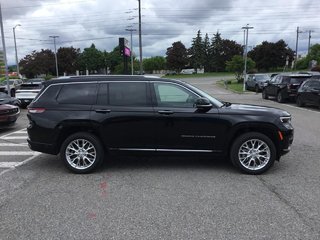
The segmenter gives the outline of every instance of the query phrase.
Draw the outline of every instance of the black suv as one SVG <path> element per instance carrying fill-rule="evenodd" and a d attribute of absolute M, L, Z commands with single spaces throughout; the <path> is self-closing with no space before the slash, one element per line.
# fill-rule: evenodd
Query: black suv
<path fill-rule="evenodd" d="M 282 103 L 286 101 L 287 100 L 295 100 L 297 95 L 297 91 L 303 82 L 311 77 L 311 75 L 307 74 L 280 74 L 282 75 L 278 75 L 271 79 L 271 81 L 267 82 L 262 91 L 262 98 L 264 99 L 268 99 L 270 95 L 276 97 L 277 102 Z"/>
<path fill-rule="evenodd" d="M 256 174 L 264 172 L 272 166 L 275 160 L 279 160 L 281 156 L 289 151 L 293 140 L 293 131 L 290 114 L 280 109 L 249 105 L 233 104 L 219 101 L 200 90 L 184 82 L 173 80 L 142 76 L 89 76 L 87 77 L 72 77 L 47 81 L 36 99 L 28 107 L 29 124 L 28 129 L 28 143 L 32 150 L 53 154 L 59 154 L 68 168 L 77 173 L 84 173 L 92 171 L 103 161 L 106 152 L 134 152 L 211 154 L 215 156 L 230 158 L 235 166 L 247 173 Z"/>
<path fill-rule="evenodd" d="M 320 107 L 320 77 L 319 75 L 315 75 L 317 76 L 314 76 L 308 80 L 304 82 L 298 90 L 297 99 L 297 105 L 301 107 L 307 104 L 308 105 L 312 105 Z"/>

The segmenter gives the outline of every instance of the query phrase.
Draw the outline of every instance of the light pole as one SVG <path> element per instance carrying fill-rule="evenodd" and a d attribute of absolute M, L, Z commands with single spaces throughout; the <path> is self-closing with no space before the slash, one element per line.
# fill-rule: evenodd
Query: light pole
<path fill-rule="evenodd" d="M 124 30 L 129 31 L 130 31 L 131 38 L 129 39 L 131 39 L 130 42 L 130 49 L 131 65 L 131 75 L 133 75 L 133 47 L 132 32 L 137 30 L 135 29 L 129 28 Z"/>
<path fill-rule="evenodd" d="M 54 39 L 54 43 L 55 57 L 56 72 L 57 79 L 59 77 L 58 66 L 57 56 L 56 49 L 56 38 L 60 37 L 58 36 L 49 36 L 49 37 Z"/>
<path fill-rule="evenodd" d="M 5 73 L 7 85 L 8 95 L 11 96 L 10 86 L 9 84 L 8 67 L 7 62 L 6 49 L 4 33 L 2 17 L 1 1 L 0 3 L 0 18 L 1 34 L 2 38 L 3 54 L 3 58 L 5 66 Z"/>
<path fill-rule="evenodd" d="M 17 74 L 20 79 L 19 63 L 18 60 L 17 46 L 16 42 L 16 38 L 15 31 L 16 27 L 20 26 L 22 25 L 18 24 L 14 27 L 13 28 L 13 34 L 14 38 L 15 52 L 16 62 Z"/>
<path fill-rule="evenodd" d="M 139 45 L 140 61 L 140 74 L 141 76 L 143 72 L 142 57 L 142 44 L 141 29 L 141 0 L 138 0 L 139 6 Z"/>
<path fill-rule="evenodd" d="M 309 30 L 308 44 L 308 55 L 310 51 L 310 49 L 311 43 L 310 45 L 311 39 L 311 33 L 314 32 L 313 30 Z"/>
<path fill-rule="evenodd" d="M 247 56 L 248 40 L 248 35 L 249 29 L 253 29 L 253 27 L 249 27 L 249 24 L 247 24 L 246 27 L 243 27 L 241 28 L 246 30 L 246 37 L 245 52 L 245 57 L 244 70 L 243 75 L 244 73 L 243 89 L 244 92 L 245 90 L 245 86 L 247 75 Z"/>

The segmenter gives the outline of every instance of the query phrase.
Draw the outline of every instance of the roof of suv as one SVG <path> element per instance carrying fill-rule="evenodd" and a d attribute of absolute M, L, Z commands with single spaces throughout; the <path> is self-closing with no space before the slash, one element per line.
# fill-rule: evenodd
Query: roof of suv
<path fill-rule="evenodd" d="M 73 76 L 61 77 L 46 81 L 44 84 L 46 86 L 53 84 L 62 83 L 79 82 L 98 81 L 96 82 L 103 81 L 152 81 L 152 80 L 168 82 L 168 81 L 173 82 L 177 82 L 181 83 L 182 81 L 179 80 L 167 79 L 154 76 L 130 75 L 85 75 L 81 76 Z"/>

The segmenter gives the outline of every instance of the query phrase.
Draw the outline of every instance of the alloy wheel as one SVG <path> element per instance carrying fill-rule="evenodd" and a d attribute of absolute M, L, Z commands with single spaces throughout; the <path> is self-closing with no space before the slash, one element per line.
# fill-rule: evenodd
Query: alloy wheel
<path fill-rule="evenodd" d="M 65 152 L 65 156 L 67 161 L 70 166 L 76 169 L 81 170 L 87 169 L 93 165 L 97 158 L 97 153 L 96 149 L 93 144 L 89 141 L 85 139 L 76 139 L 72 141 L 71 141 L 66 148 Z"/>
<path fill-rule="evenodd" d="M 267 165 L 270 160 L 271 156 L 271 152 L 269 146 L 263 141 L 259 139 L 250 139 L 242 144 L 239 149 L 238 155 L 240 163 L 243 167 L 249 170 L 259 170 L 263 168 Z"/>

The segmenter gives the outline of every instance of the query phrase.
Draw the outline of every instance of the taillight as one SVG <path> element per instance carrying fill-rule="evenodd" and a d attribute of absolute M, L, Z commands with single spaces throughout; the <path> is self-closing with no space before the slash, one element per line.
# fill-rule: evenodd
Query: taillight
<path fill-rule="evenodd" d="M 43 108 L 28 108 L 28 112 L 31 113 L 42 113 L 47 109 Z"/>

